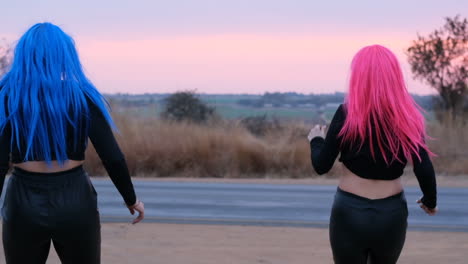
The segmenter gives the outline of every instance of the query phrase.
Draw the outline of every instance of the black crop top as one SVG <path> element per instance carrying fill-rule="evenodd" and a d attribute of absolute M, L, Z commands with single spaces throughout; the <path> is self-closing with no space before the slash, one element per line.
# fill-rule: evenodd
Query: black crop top
<path fill-rule="evenodd" d="M 112 181 L 122 196 L 127 205 L 132 205 L 136 203 L 136 197 L 124 156 L 119 147 L 113 134 L 112 130 L 101 111 L 93 104 L 88 101 L 90 117 L 88 129 L 88 136 L 94 147 Z M 0 196 L 2 192 L 5 176 L 9 169 L 10 155 L 12 163 L 18 163 L 26 161 L 24 157 L 17 148 L 15 143 L 10 150 L 11 130 L 10 126 L 6 126 L 3 133 L 0 136 Z M 85 152 L 87 145 L 87 138 L 83 135 L 75 149 L 73 146 L 73 137 L 69 137 L 67 141 L 67 155 L 69 160 L 84 160 L 85 156 Z"/>
<path fill-rule="evenodd" d="M 392 180 L 398 178 L 402 175 L 407 162 L 402 152 L 399 157 L 404 163 L 395 161 L 388 165 L 384 161 L 382 154 L 377 151 L 375 153 L 375 161 L 372 157 L 369 142 L 364 142 L 363 146 L 359 150 L 359 146 L 351 147 L 342 146 L 338 135 L 344 123 L 346 116 L 343 105 L 340 105 L 331 122 L 325 139 L 321 137 L 315 137 L 310 141 L 312 165 L 318 174 L 323 174 L 329 171 L 332 167 L 339 153 L 341 152 L 340 160 L 351 172 L 360 177 L 368 179 L 387 180 Z M 436 207 L 437 201 L 437 197 L 435 173 L 433 168 L 432 163 L 426 150 L 419 148 L 420 162 L 418 158 L 414 157 L 413 168 L 423 194 L 422 203 L 430 208 Z M 378 150 L 378 145 L 373 147 Z"/>

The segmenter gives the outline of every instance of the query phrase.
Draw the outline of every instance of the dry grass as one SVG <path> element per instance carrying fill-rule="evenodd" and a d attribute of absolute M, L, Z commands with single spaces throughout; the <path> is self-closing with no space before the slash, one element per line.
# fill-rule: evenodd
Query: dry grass
<path fill-rule="evenodd" d="M 218 122 L 207 125 L 199 125 L 187 123 L 173 123 L 157 119 L 142 119 L 126 116 L 121 114 L 114 117 L 121 134 L 117 138 L 122 149 L 125 154 L 131 174 L 140 176 L 157 177 L 182 176 L 187 177 L 227 177 L 231 178 L 246 177 L 269 177 L 300 178 L 317 176 L 310 165 L 310 151 L 306 137 L 309 126 L 298 122 L 287 124 L 283 124 L 283 128 L 272 131 L 261 137 L 254 136 L 240 124 L 235 122 Z M 429 142 L 430 147 L 439 156 L 434 158 L 434 166 L 439 173 L 451 175 L 468 174 L 468 134 L 467 127 L 460 124 L 433 124 L 428 127 L 428 134 L 437 139 Z M 106 175 L 93 148 L 89 148 L 87 154 L 87 161 L 86 166 L 91 175 Z M 328 175 L 333 176 L 348 172 L 338 161 Z"/>
<path fill-rule="evenodd" d="M 434 139 L 427 142 L 430 148 L 437 156 L 433 157 L 434 166 L 439 174 L 452 175 L 468 175 L 468 124 L 461 122 L 457 122 L 447 118 L 443 123 L 436 123 L 428 125 L 428 134 Z"/>

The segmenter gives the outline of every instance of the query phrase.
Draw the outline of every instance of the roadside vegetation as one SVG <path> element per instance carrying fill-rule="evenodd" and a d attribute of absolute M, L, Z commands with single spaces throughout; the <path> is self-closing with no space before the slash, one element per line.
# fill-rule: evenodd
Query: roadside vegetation
<path fill-rule="evenodd" d="M 196 106 L 188 106 L 192 108 L 197 106 L 203 109 L 210 109 L 210 114 L 204 118 L 187 118 L 173 119 L 167 118 L 167 109 L 152 117 L 139 116 L 132 112 L 123 111 L 114 103 L 114 118 L 120 131 L 117 137 L 127 160 L 132 175 L 147 177 L 171 177 L 175 176 L 192 177 L 267 177 L 300 178 L 317 176 L 311 167 L 309 146 L 306 137 L 308 131 L 315 122 L 295 119 L 281 119 L 270 116 L 254 116 L 236 119 L 223 119 L 216 114 L 216 109 L 204 106 L 204 102 L 199 99 L 193 101 Z M 428 143 L 432 151 L 438 155 L 433 158 L 435 168 L 438 174 L 453 175 L 468 175 L 468 124 L 452 119 L 450 113 L 442 120 L 433 120 L 427 124 L 428 135 L 433 138 Z M 88 148 L 86 166 L 91 175 L 106 175 L 93 148 Z M 327 177 L 333 177 L 348 172 L 341 163 L 337 162 Z M 320 122 L 327 122 L 328 118 Z M 310 110 L 312 115 L 317 114 Z M 204 111 L 193 110 L 200 113 Z"/>

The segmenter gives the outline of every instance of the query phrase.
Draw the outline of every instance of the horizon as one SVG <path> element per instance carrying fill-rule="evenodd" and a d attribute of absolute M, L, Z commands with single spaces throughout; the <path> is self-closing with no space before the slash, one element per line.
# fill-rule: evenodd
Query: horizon
<path fill-rule="evenodd" d="M 292 91 L 284 91 L 280 92 L 276 91 L 268 91 L 264 93 L 216 93 L 196 92 L 195 90 L 194 95 L 209 95 L 240 96 L 244 95 L 249 96 L 262 96 L 267 93 L 279 93 L 284 94 L 293 93 L 304 96 L 315 95 L 328 95 L 341 94 L 345 95 L 348 93 L 340 91 L 335 91 L 319 93 L 304 93 Z M 130 96 L 153 95 L 169 95 L 180 92 L 193 92 L 190 90 L 179 90 L 181 91 L 167 92 L 168 93 L 162 92 L 156 92 L 134 93 L 123 93 L 119 92 L 115 93 L 111 93 L 103 92 L 102 95 L 115 95 Z M 437 96 L 437 94 L 421 94 L 409 93 L 410 95 L 421 96 Z"/>

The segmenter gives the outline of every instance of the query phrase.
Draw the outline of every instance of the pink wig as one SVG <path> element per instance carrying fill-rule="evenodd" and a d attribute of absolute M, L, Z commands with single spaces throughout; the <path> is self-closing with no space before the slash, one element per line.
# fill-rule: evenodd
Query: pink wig
<path fill-rule="evenodd" d="M 351 66 L 351 76 L 349 86 L 349 92 L 345 100 L 345 107 L 347 115 L 344 125 L 339 134 L 342 138 L 342 143 L 348 143 L 352 145 L 359 143 L 361 148 L 366 139 L 369 139 L 371 154 L 375 161 L 375 150 L 373 146 L 377 145 L 387 165 L 396 160 L 404 163 L 398 153 L 403 153 L 407 161 L 413 161 L 413 157 L 420 159 L 418 152 L 420 147 L 430 152 L 425 143 L 426 136 L 424 118 L 420 112 L 420 108 L 408 93 L 399 63 L 395 55 L 388 49 L 379 45 L 373 45 L 362 48 L 354 57 Z"/>

